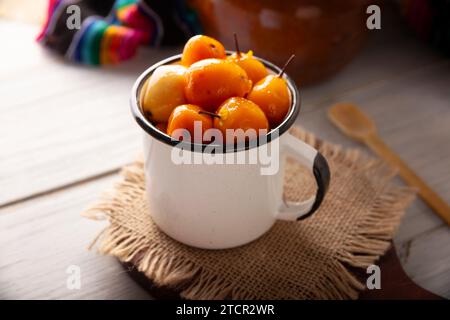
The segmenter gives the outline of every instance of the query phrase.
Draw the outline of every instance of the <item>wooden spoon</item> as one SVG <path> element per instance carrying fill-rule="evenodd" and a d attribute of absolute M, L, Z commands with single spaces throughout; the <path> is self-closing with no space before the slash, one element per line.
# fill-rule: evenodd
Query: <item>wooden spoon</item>
<path fill-rule="evenodd" d="M 385 144 L 378 135 L 375 123 L 359 108 L 355 105 L 347 103 L 341 103 L 330 108 L 328 112 L 329 119 L 342 131 L 350 137 L 360 142 L 364 143 L 374 151 L 379 156 L 386 160 L 389 164 L 398 169 L 401 177 L 410 185 L 417 188 L 419 196 L 450 226 L 450 206 L 436 193 L 419 177 L 408 167 L 406 163 Z"/>

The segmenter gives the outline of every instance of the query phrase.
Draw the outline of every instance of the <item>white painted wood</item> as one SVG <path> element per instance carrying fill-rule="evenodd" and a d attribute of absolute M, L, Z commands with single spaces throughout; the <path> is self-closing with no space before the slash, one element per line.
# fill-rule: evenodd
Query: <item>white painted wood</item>
<path fill-rule="evenodd" d="M 85 184 L 19 204 L 0 210 L 0 299 L 148 299 L 149 295 L 131 280 L 117 260 L 111 257 L 102 256 L 93 251 L 88 251 L 87 247 L 106 223 L 89 221 L 79 214 L 119 177 L 115 175 Z M 70 265 L 79 266 L 81 271 L 81 290 L 71 290 L 66 287 L 69 274 L 65 272 Z"/>
<path fill-rule="evenodd" d="M 362 90 L 341 95 L 335 102 L 349 101 L 358 104 L 375 122 L 384 141 L 404 159 L 411 167 L 419 175 L 445 199 L 450 202 L 450 149 L 445 147 L 450 144 L 450 90 L 444 90 L 450 82 L 450 64 L 445 63 L 418 71 L 409 77 L 400 80 L 380 83 Z M 369 153 L 368 149 L 358 143 L 354 142 L 344 135 L 328 121 L 326 113 L 329 104 L 319 104 L 314 111 L 306 112 L 300 116 L 297 122 L 301 125 L 317 134 L 321 138 L 350 147 L 361 147 Z M 434 228 L 442 223 L 422 201 L 416 200 L 399 231 L 397 239 L 405 242 L 419 233 Z"/>
<path fill-rule="evenodd" d="M 130 116 L 128 102 L 131 85 L 138 74 L 153 62 L 178 50 L 173 49 L 144 51 L 133 61 L 114 68 L 93 68 L 69 65 L 45 51 L 33 42 L 37 28 L 0 20 L 0 41 L 5 44 L 0 51 L 0 198 L 0 205 L 35 194 L 60 187 L 114 170 L 133 159 L 141 144 L 139 132 Z M 348 146 L 361 147 L 341 134 L 326 120 L 326 108 L 335 102 L 350 101 L 357 103 L 375 120 L 385 141 L 445 199 L 450 201 L 450 116 L 449 65 L 442 57 L 417 41 L 400 28 L 388 29 L 372 38 L 360 56 L 334 78 L 315 87 L 302 88 L 303 108 L 298 123 L 325 139 Z M 46 196 L 0 209 L 0 298 L 147 298 L 146 294 L 130 281 L 115 261 L 84 251 L 85 247 L 99 228 L 99 224 L 81 219 L 78 214 L 111 182 L 112 178 L 102 178 Z M 395 239 L 405 270 L 412 279 L 429 290 L 450 298 L 449 230 L 422 201 L 416 200 L 407 213 Z M 81 291 L 68 291 L 65 287 L 65 267 L 76 263 L 80 264 L 85 282 Z"/>
<path fill-rule="evenodd" d="M 70 188 L 9 207 L 0 210 L 0 298 L 20 299 L 145 299 L 149 296 L 131 280 L 114 258 L 99 255 L 93 251 L 87 251 L 86 247 L 102 228 L 105 223 L 89 221 L 78 215 L 99 197 L 101 193 L 111 187 L 112 183 L 119 178 L 116 174 L 93 182 Z M 448 276 L 450 233 L 446 226 L 442 226 L 421 234 L 409 243 L 397 243 L 397 248 L 405 270 L 415 282 L 431 291 L 450 299 Z M 69 265 L 81 266 L 81 290 L 68 290 L 66 286 L 67 277 L 66 270 Z"/>
<path fill-rule="evenodd" d="M 0 205 L 92 176 L 115 169 L 130 161 L 139 150 L 141 141 L 129 112 L 128 102 L 131 86 L 138 74 L 155 61 L 179 51 L 179 49 L 151 50 L 141 50 L 139 56 L 134 60 L 115 67 L 94 68 L 63 63 L 58 57 L 53 56 L 33 41 L 39 29 L 21 24 L 0 21 L 0 41 L 8 44 L 0 53 L 0 60 L 9 62 L 0 64 L 0 113 Z M 342 94 L 386 79 L 438 61 L 439 57 L 409 37 L 402 39 L 407 55 L 393 49 L 393 45 L 400 40 L 398 36 L 392 39 L 376 34 L 362 54 L 336 77 L 320 85 L 302 90 L 304 113 L 313 112 L 317 104 L 331 102 Z M 373 62 L 374 58 L 384 62 L 384 68 Z"/>
<path fill-rule="evenodd" d="M 450 82 L 450 66 L 447 62 L 411 72 L 411 76 L 397 81 L 380 82 L 360 90 L 341 94 L 334 102 L 349 101 L 357 104 L 374 119 L 385 142 L 390 146 L 422 177 L 446 200 L 450 203 L 450 147 L 450 104 L 450 90 L 447 89 Z M 450 253 L 450 229 L 433 212 L 425 203 L 417 199 L 407 211 L 394 240 L 405 271 L 417 284 L 437 294 L 450 298 L 450 264 L 448 260 Z M 371 154 L 366 148 L 344 136 L 339 130 L 331 126 L 326 117 L 328 103 L 315 105 L 315 110 L 309 110 L 300 116 L 297 122 L 306 128 L 313 131 L 321 138 L 350 147 L 364 148 L 366 153 Z"/>
<path fill-rule="evenodd" d="M 0 39 L 9 45 L 0 51 L 0 60 L 7 63 L 2 63 L 0 69 L 0 205 L 5 203 L 118 168 L 124 164 L 130 162 L 140 150 L 141 141 L 139 133 L 129 110 L 129 99 L 132 85 L 139 74 L 147 67 L 164 57 L 174 53 L 173 49 L 159 50 L 149 50 L 132 62 L 128 62 L 116 67 L 96 68 L 63 63 L 43 50 L 33 39 L 37 29 L 0 22 Z"/>
<path fill-rule="evenodd" d="M 425 232 L 414 238 L 405 242 L 399 243 L 396 242 L 397 251 L 402 265 L 405 271 L 412 280 L 417 284 L 428 290 L 450 299 L 450 272 L 449 268 L 450 264 L 450 230 L 446 224 L 439 227 Z"/>
<path fill-rule="evenodd" d="M 450 203 L 450 149 L 446 147 L 450 145 L 450 92 L 447 88 L 450 81 L 450 65 L 446 63 L 414 71 L 412 76 L 399 81 L 381 82 L 364 89 L 343 94 L 334 102 L 349 101 L 356 103 L 374 119 L 384 140 L 395 151 L 446 200 Z M 437 294 L 450 298 L 450 264 L 448 260 L 450 253 L 450 229 L 433 212 L 425 203 L 417 199 L 407 211 L 394 240 L 405 271 L 417 284 Z M 297 122 L 312 131 L 322 138 L 350 147 L 362 147 L 345 136 L 337 129 L 331 126 L 326 117 L 328 103 L 316 105 L 316 110 L 305 112 Z M 371 152 L 364 147 L 368 155 Z"/>

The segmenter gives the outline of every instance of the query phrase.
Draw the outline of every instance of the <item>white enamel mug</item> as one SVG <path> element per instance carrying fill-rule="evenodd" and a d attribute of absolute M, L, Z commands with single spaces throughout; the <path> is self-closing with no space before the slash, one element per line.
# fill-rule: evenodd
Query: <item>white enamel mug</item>
<path fill-rule="evenodd" d="M 182 146 L 184 154 L 194 159 L 201 159 L 208 145 L 184 142 L 182 143 L 161 132 L 150 122 L 144 116 L 139 105 L 141 91 L 145 82 L 157 67 L 180 60 L 180 55 L 176 55 L 160 62 L 147 69 L 137 80 L 132 90 L 131 107 L 134 118 L 143 130 L 144 153 L 146 185 L 150 216 L 160 229 L 175 240 L 191 246 L 207 249 L 224 249 L 243 245 L 256 239 L 269 230 L 278 219 L 296 222 L 312 215 L 319 207 L 328 189 L 330 174 L 326 159 L 315 149 L 291 135 L 288 130 L 295 121 L 300 109 L 299 93 L 294 83 L 288 76 L 284 75 L 291 93 L 292 105 L 287 116 L 279 126 L 267 134 L 266 141 L 260 141 L 255 145 L 235 146 L 229 150 L 224 148 L 214 156 L 248 159 L 251 153 L 258 152 L 265 148 L 273 151 L 263 164 L 261 160 L 254 163 L 242 163 L 212 164 L 193 160 L 191 164 L 181 163 L 174 161 L 174 154 Z M 316 194 L 306 201 L 296 203 L 286 202 L 283 198 L 284 165 L 287 154 L 291 156 L 309 169 L 316 179 L 317 185 Z M 260 60 L 268 69 L 276 73 L 280 71 L 278 67 L 260 58 Z M 262 174 L 268 167 L 267 159 L 271 160 L 271 168 L 276 167 L 270 174 Z"/>

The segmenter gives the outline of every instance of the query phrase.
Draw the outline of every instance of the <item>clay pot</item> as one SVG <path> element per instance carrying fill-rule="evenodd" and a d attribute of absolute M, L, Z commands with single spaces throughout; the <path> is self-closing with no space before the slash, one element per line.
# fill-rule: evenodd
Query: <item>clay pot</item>
<path fill-rule="evenodd" d="M 317 82 L 331 76 L 352 60 L 363 45 L 367 34 L 366 20 L 368 16 L 366 10 L 368 3 L 364 0 L 246 0 L 188 0 L 190 6 L 196 10 L 202 23 L 205 34 L 210 35 L 222 41 L 228 50 L 234 48 L 233 33 L 237 33 L 242 51 L 252 49 L 255 55 L 262 57 L 280 66 L 285 62 L 292 53 L 296 53 L 296 58 L 289 67 L 288 72 L 299 84 L 303 85 Z"/>

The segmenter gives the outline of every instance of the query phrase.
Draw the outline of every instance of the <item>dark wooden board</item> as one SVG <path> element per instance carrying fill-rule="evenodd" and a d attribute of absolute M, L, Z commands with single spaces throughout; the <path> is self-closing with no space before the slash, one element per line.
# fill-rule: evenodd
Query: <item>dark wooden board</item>
<path fill-rule="evenodd" d="M 442 298 L 420 287 L 411 280 L 406 274 L 401 266 L 394 246 L 392 246 L 383 257 L 381 257 L 377 264 L 380 268 L 381 272 L 381 289 L 366 290 L 361 293 L 359 299 L 364 300 L 395 300 L 399 299 L 412 300 L 437 300 Z M 147 291 L 153 298 L 157 299 L 168 300 L 181 299 L 178 292 L 170 288 L 157 286 L 141 272 L 136 269 L 132 263 L 121 263 L 127 271 L 131 278 Z M 354 271 L 360 279 L 365 279 L 368 275 L 360 271 Z"/>
<path fill-rule="evenodd" d="M 405 272 L 402 267 L 394 246 L 391 247 L 384 256 L 381 257 L 377 264 L 380 268 L 381 272 L 381 289 L 377 290 L 365 290 L 360 295 L 360 300 L 394 300 L 398 299 L 419 300 L 431 300 L 444 299 L 426 290 L 419 286 L 410 279 Z M 365 274 L 364 278 L 368 276 Z"/>

